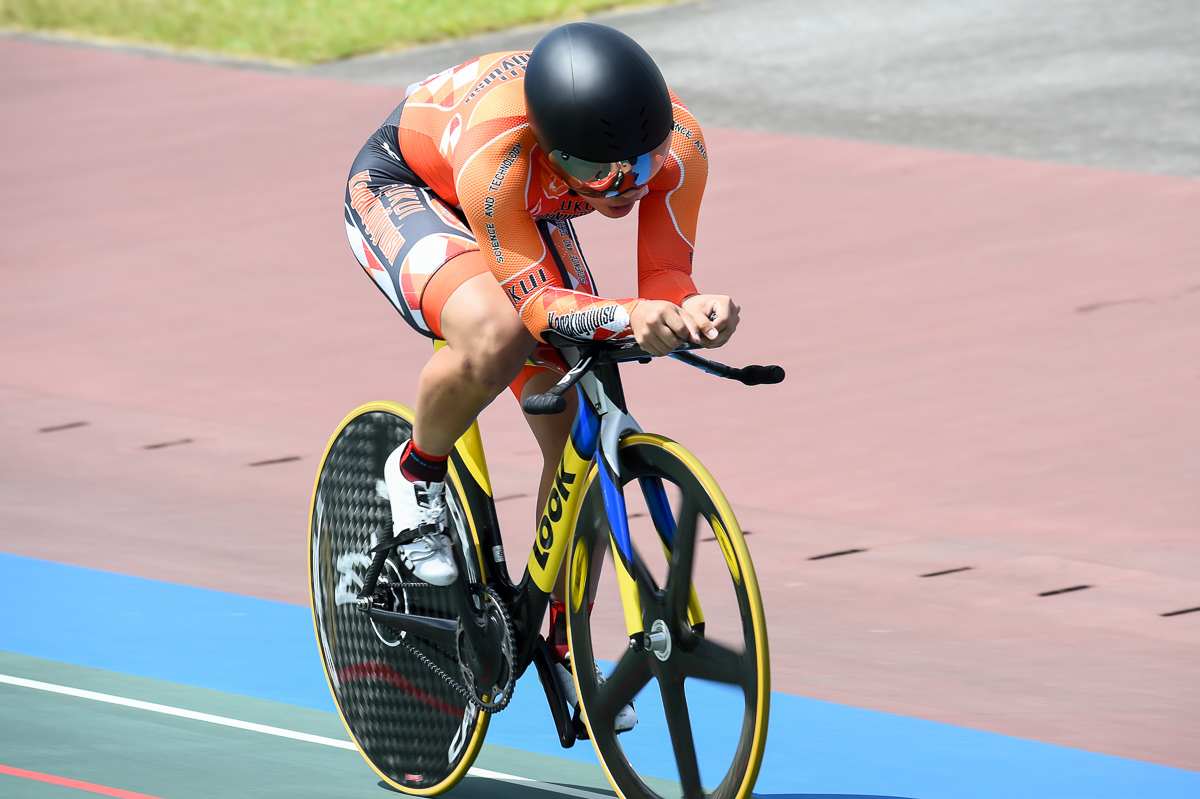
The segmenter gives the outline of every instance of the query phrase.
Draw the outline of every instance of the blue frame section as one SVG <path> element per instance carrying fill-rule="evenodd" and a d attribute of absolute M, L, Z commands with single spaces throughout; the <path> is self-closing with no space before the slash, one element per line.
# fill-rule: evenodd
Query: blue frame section
<path fill-rule="evenodd" d="M 660 536 L 669 548 L 673 546 L 675 531 L 675 523 L 661 479 L 655 477 L 639 478 L 639 483 L 652 520 Z"/>
<path fill-rule="evenodd" d="M 632 546 L 629 532 L 625 501 L 620 487 L 616 484 L 616 480 L 604 458 L 599 458 L 600 470 L 600 480 L 604 504 L 612 532 L 619 549 L 628 560 L 632 561 Z M 586 458 L 595 457 L 598 449 L 601 426 L 600 421 L 581 387 L 577 384 L 579 407 L 572 429 L 571 436 L 579 453 Z"/>
<path fill-rule="evenodd" d="M 578 452 L 587 459 L 594 456 L 597 450 L 600 427 L 600 422 L 580 386 L 576 384 L 576 389 L 578 397 L 578 410 L 576 414 L 571 433 L 571 437 Z"/>
<path fill-rule="evenodd" d="M 628 563 L 632 563 L 633 555 L 628 523 L 625 500 L 620 487 L 616 485 L 615 478 L 611 473 L 606 462 L 601 457 L 600 462 L 600 479 L 605 508 L 615 542 Z"/>

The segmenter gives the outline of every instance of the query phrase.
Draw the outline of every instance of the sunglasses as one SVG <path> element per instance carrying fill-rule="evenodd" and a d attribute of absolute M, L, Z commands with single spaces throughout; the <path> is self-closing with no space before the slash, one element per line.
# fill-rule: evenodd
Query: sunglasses
<path fill-rule="evenodd" d="M 571 190 L 584 197 L 611 198 L 646 185 L 661 168 L 670 149 L 670 134 L 659 146 L 635 159 L 606 162 L 596 162 L 574 157 L 560 150 L 550 151 L 549 160 Z"/>

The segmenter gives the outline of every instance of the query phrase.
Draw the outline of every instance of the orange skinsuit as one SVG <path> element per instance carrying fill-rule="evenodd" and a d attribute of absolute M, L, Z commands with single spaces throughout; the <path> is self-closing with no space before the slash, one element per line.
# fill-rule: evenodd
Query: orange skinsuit
<path fill-rule="evenodd" d="M 583 197 L 572 196 L 539 149 L 526 116 L 523 81 L 529 51 L 488 54 L 433 76 L 411 87 L 398 123 L 398 145 L 404 161 L 443 201 L 461 208 L 487 264 L 534 336 L 552 328 L 574 338 L 599 339 L 630 336 L 629 315 L 639 299 L 609 300 L 596 297 L 587 270 L 570 238 L 554 232 L 559 258 L 553 257 L 537 227 L 537 220 L 564 220 L 594 211 Z M 698 293 L 690 276 L 698 213 L 707 177 L 707 154 L 701 132 L 691 113 L 672 95 L 675 121 L 670 151 L 639 207 L 638 284 L 640 297 L 680 303 L 687 296 Z"/>

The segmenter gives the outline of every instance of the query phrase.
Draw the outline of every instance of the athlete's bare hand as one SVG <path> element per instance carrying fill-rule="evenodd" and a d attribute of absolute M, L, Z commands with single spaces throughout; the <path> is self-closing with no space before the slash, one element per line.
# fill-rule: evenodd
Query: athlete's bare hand
<path fill-rule="evenodd" d="M 682 308 L 700 334 L 699 344 L 707 348 L 720 347 L 731 337 L 738 325 L 740 308 L 729 296 L 697 294 L 684 299 Z"/>
<path fill-rule="evenodd" d="M 693 319 L 693 315 L 684 311 L 681 307 L 666 301 L 650 300 L 642 299 L 635 307 L 631 315 L 631 326 L 637 342 L 642 349 L 653 355 L 667 355 L 687 340 L 697 344 L 701 344 L 701 334 Z"/>

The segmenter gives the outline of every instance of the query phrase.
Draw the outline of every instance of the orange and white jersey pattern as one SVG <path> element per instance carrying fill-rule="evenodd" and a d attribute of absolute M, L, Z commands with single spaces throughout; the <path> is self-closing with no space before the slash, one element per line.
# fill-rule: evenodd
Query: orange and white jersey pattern
<path fill-rule="evenodd" d="M 557 254 L 551 252 L 537 227 L 538 220 L 561 221 L 594 211 L 584 198 L 570 195 L 539 149 L 526 116 L 523 82 L 529 51 L 488 54 L 411 85 L 399 122 L 398 145 L 407 164 L 439 197 L 462 210 L 495 277 L 535 337 L 550 328 L 579 339 L 630 336 L 629 317 L 639 298 L 608 300 L 597 297 L 582 264 L 570 256 L 575 243 L 555 241 Z M 675 122 L 670 153 L 640 203 L 637 260 L 640 297 L 678 302 L 697 291 L 690 276 L 699 208 L 707 178 L 707 154 L 701 132 L 691 113 L 673 96 Z"/>

